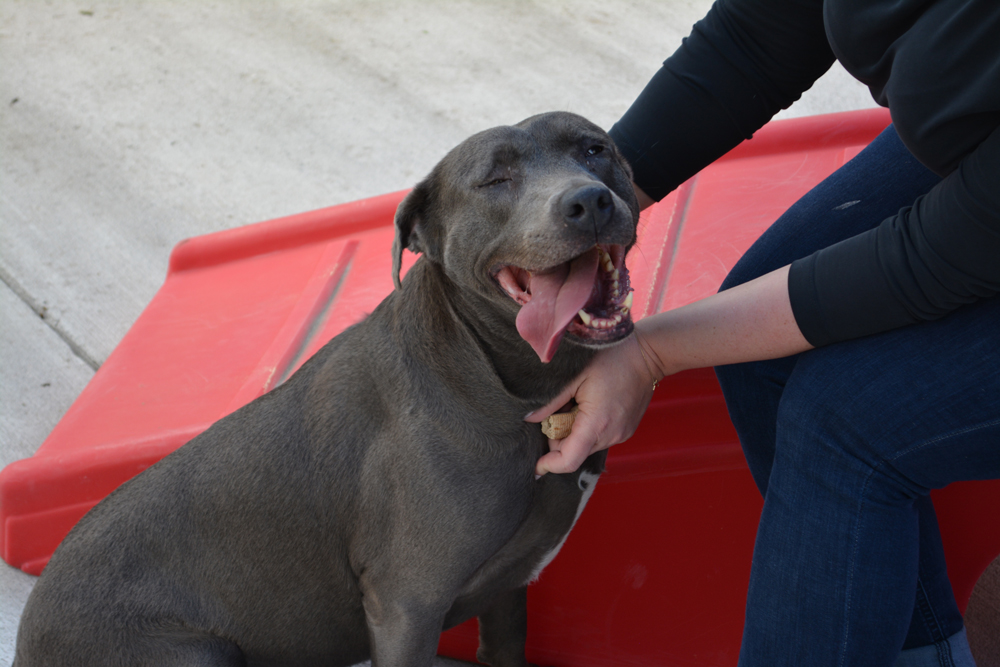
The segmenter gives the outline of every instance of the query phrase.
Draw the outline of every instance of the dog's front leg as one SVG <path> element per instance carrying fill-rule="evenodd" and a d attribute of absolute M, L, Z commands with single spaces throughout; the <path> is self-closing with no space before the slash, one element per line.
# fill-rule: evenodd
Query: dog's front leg
<path fill-rule="evenodd" d="M 489 609 L 478 617 L 480 646 L 477 651 L 477 660 L 492 667 L 524 667 L 528 665 L 525 656 L 525 647 L 527 636 L 527 587 L 523 586 L 506 592 L 500 595 Z"/>
<path fill-rule="evenodd" d="M 445 611 L 440 605 L 411 600 L 383 600 L 371 595 L 365 595 L 363 604 L 370 638 L 372 667 L 431 667 L 435 655 L 444 620 Z"/>

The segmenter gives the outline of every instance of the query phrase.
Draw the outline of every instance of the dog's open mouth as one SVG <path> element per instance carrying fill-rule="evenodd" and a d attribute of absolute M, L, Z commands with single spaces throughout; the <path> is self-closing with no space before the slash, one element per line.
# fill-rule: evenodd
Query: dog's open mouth
<path fill-rule="evenodd" d="M 619 245 L 597 245 L 571 261 L 540 271 L 532 271 L 511 265 L 503 266 L 494 272 L 494 277 L 505 292 L 522 306 L 517 318 L 517 331 L 533 348 L 543 363 L 551 361 L 564 334 L 568 333 L 583 342 L 597 345 L 619 341 L 629 334 L 633 327 L 631 318 L 632 294 L 628 271 L 624 264 L 625 248 Z"/>

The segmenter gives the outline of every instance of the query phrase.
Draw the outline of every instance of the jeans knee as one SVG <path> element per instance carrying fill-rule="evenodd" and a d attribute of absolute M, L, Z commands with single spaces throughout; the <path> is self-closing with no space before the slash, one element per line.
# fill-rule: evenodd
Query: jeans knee
<path fill-rule="evenodd" d="M 769 272 L 770 268 L 766 266 L 755 257 L 754 247 L 752 246 L 748 252 L 742 256 L 730 271 L 720 286 L 719 291 L 724 291 L 731 288 L 750 281 L 763 275 Z"/>
<path fill-rule="evenodd" d="M 879 457 L 871 449 L 873 429 L 877 429 L 879 408 L 877 402 L 858 399 L 859 389 L 849 374 L 844 372 L 843 361 L 826 347 L 802 355 L 788 381 L 779 404 L 777 417 L 778 441 L 785 440 L 785 453 L 805 466 L 815 466 L 819 460 L 842 457 L 864 462 L 869 466 L 880 465 Z"/>

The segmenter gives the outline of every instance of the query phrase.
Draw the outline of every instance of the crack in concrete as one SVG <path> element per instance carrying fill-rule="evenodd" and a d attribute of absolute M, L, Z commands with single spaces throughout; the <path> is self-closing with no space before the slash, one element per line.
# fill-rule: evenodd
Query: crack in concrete
<path fill-rule="evenodd" d="M 6 269 L 0 266 L 0 280 L 10 288 L 15 294 L 20 299 L 69 347 L 73 354 L 85 363 L 96 372 L 101 364 L 90 355 L 59 324 L 48 316 L 47 308 L 39 303 Z"/>

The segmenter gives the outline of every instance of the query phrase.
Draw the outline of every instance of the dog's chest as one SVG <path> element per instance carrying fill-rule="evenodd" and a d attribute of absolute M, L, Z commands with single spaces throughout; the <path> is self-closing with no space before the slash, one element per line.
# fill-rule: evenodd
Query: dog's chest
<path fill-rule="evenodd" d="M 575 516 L 569 528 L 554 547 L 546 553 L 533 570 L 526 583 L 530 583 L 538 578 L 545 567 L 549 565 L 559 552 L 583 511 L 596 486 L 600 473 L 593 473 L 584 471 L 579 475 L 578 484 L 582 492 Z"/>

